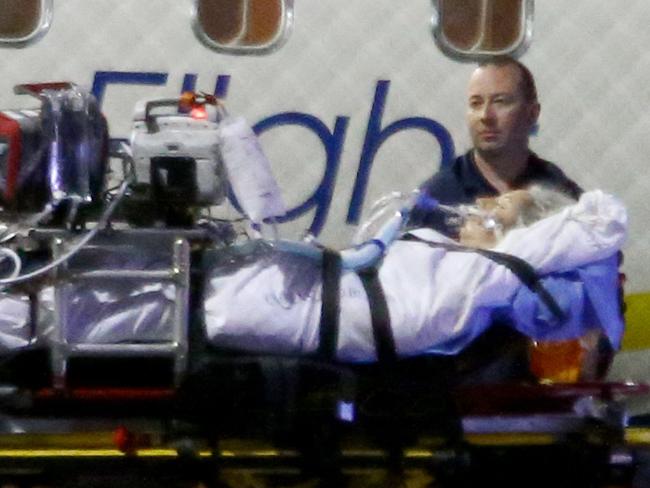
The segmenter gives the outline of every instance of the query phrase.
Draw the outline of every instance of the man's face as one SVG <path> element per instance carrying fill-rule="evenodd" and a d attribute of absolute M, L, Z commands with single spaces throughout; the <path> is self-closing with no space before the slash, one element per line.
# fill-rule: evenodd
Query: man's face
<path fill-rule="evenodd" d="M 539 112 L 539 103 L 526 101 L 521 85 L 521 72 L 513 65 L 486 65 L 475 70 L 470 79 L 468 90 L 468 106 L 467 117 L 470 134 L 475 149 L 486 155 L 497 155 L 506 154 L 510 151 L 528 148 L 528 136 L 537 119 Z"/>

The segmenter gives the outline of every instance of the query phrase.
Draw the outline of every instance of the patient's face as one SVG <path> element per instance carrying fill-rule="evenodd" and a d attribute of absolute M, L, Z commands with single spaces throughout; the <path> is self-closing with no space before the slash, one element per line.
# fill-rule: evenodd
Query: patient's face
<path fill-rule="evenodd" d="M 510 228 L 516 224 L 521 213 L 527 208 L 534 204 L 530 193 L 526 190 L 516 190 L 511 192 L 504 194 L 497 198 L 497 206 L 494 211 L 495 218 L 506 228 Z"/>
<path fill-rule="evenodd" d="M 525 190 L 516 190 L 494 197 L 477 199 L 477 207 L 485 212 L 485 217 L 471 216 L 466 220 L 460 230 L 459 239 L 462 244 L 474 247 L 485 248 L 493 247 L 497 241 L 495 231 L 496 225 L 505 231 L 513 227 L 517 222 L 522 210 L 533 203 L 529 192 Z"/>
<path fill-rule="evenodd" d="M 464 245 L 479 248 L 489 248 L 496 245 L 496 237 L 493 226 L 486 225 L 486 219 L 475 215 L 470 215 L 465 221 L 459 232 L 459 242 Z"/>
<path fill-rule="evenodd" d="M 523 209 L 532 204 L 532 198 L 527 190 L 514 190 L 495 197 L 478 199 L 477 204 L 480 208 L 488 212 L 504 230 L 508 230 L 516 224 Z"/>

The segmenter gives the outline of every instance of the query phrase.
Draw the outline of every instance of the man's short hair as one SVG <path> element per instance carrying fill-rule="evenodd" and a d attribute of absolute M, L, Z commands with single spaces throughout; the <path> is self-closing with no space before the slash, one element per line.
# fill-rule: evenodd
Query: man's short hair
<path fill-rule="evenodd" d="M 536 86 L 534 78 L 530 70 L 521 62 L 509 56 L 496 56 L 480 62 L 479 65 L 481 67 L 490 65 L 503 66 L 508 65 L 513 66 L 520 72 L 521 76 L 520 85 L 526 101 L 533 103 L 538 102 L 538 98 Z"/>

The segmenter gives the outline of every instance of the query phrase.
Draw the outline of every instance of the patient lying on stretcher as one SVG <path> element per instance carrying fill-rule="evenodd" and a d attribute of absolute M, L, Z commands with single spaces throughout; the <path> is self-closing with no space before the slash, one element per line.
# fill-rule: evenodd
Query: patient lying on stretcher
<path fill-rule="evenodd" d="M 542 277 L 542 283 L 562 308 L 564 317 L 560 320 L 506 267 L 479 253 L 459 252 L 448 246 L 452 241 L 430 229 L 410 230 L 420 241 L 399 240 L 389 248 L 378 270 L 385 297 L 398 356 L 409 356 L 427 353 L 454 354 L 462 350 L 491 324 L 495 316 L 504 317 L 518 330 L 535 339 L 565 339 L 584 335 L 591 328 L 601 329 L 616 349 L 619 345 L 623 326 L 618 307 L 617 256 L 626 236 L 626 212 L 619 201 L 599 191 L 585 193 L 577 204 L 546 190 L 531 188 L 480 201 L 465 221 L 460 232 L 460 243 L 467 246 L 492 249 L 526 260 Z M 318 349 L 321 306 L 321 273 L 319 267 L 309 259 L 281 252 L 259 250 L 251 254 L 249 249 L 240 255 L 229 254 L 216 261 L 207 278 L 204 300 L 205 327 L 208 338 L 215 345 L 257 352 L 291 354 L 313 353 Z M 337 358 L 342 361 L 362 362 L 376 360 L 376 353 L 367 296 L 356 272 L 347 271 L 341 276 L 340 297 L 340 328 L 337 341 Z"/>

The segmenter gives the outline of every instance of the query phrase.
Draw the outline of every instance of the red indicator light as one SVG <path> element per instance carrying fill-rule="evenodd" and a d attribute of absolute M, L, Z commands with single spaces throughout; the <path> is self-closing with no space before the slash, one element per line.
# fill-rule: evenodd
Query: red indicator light
<path fill-rule="evenodd" d="M 191 109 L 190 115 L 192 118 L 200 120 L 207 120 L 208 118 L 208 114 L 204 106 L 198 106 L 200 107 L 195 107 Z"/>

